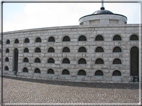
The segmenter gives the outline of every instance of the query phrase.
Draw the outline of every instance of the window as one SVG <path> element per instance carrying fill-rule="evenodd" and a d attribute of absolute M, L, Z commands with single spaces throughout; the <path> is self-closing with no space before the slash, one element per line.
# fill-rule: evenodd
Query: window
<path fill-rule="evenodd" d="M 122 52 L 122 51 L 120 47 L 115 47 L 113 50 L 113 52 Z"/>
<path fill-rule="evenodd" d="M 70 38 L 67 36 L 66 35 L 63 39 L 63 41 L 70 41 Z"/>
<path fill-rule="evenodd" d="M 64 58 L 66 59 L 63 59 L 62 63 L 66 64 L 70 64 L 70 60 L 68 58 Z"/>
<path fill-rule="evenodd" d="M 95 41 L 104 41 L 104 39 L 102 35 L 97 35 L 95 39 Z"/>
<path fill-rule="evenodd" d="M 40 53 L 41 51 L 41 50 L 38 46 L 35 50 L 36 53 Z"/>
<path fill-rule="evenodd" d="M 87 41 L 86 37 L 83 35 L 81 35 L 78 40 L 79 41 Z"/>
<path fill-rule="evenodd" d="M 35 63 L 41 63 L 41 60 L 38 58 L 36 58 L 35 61 Z"/>
<path fill-rule="evenodd" d="M 66 69 L 65 68 L 62 72 L 62 75 L 69 75 L 70 74 L 68 70 Z"/>
<path fill-rule="evenodd" d="M 103 60 L 99 58 L 99 59 L 96 60 L 95 64 L 104 64 L 104 61 Z"/>
<path fill-rule="evenodd" d="M 23 62 L 27 62 L 25 63 L 29 62 L 28 58 L 25 57 L 23 60 Z"/>
<path fill-rule="evenodd" d="M 50 47 L 48 50 L 49 53 L 51 53 L 55 52 L 53 47 Z"/>
<path fill-rule="evenodd" d="M 54 74 L 54 70 L 52 69 L 48 69 L 47 74 Z"/>
<path fill-rule="evenodd" d="M 49 58 L 47 62 L 50 63 L 55 63 L 53 58 Z"/>
<path fill-rule="evenodd" d="M 121 41 L 121 39 L 120 35 L 116 35 L 113 37 L 113 41 Z"/>
<path fill-rule="evenodd" d="M 39 37 L 37 37 L 35 41 L 36 42 L 41 42 L 41 38 Z"/>
<path fill-rule="evenodd" d="M 64 47 L 62 51 L 63 52 L 70 52 L 70 49 L 68 47 Z"/>
<path fill-rule="evenodd" d="M 9 58 L 7 56 L 5 59 L 5 62 L 9 62 Z"/>
<path fill-rule="evenodd" d="M 85 76 L 86 74 L 87 73 L 83 70 L 79 70 L 78 73 L 78 75 L 82 75 Z"/>
<path fill-rule="evenodd" d="M 9 49 L 7 47 L 6 52 L 7 53 L 9 53 Z"/>
<path fill-rule="evenodd" d="M 86 64 L 86 60 L 82 58 L 80 60 L 79 58 L 78 64 Z"/>
<path fill-rule="evenodd" d="M 138 36 L 136 35 L 132 35 L 130 38 L 130 40 L 138 40 Z"/>
<path fill-rule="evenodd" d="M 95 51 L 96 52 L 104 52 L 103 48 L 101 47 L 97 47 Z"/>
<path fill-rule="evenodd" d="M 95 76 L 103 76 L 103 72 L 101 70 L 97 70 L 95 73 Z"/>
<path fill-rule="evenodd" d="M 24 50 L 24 53 L 28 53 L 29 51 L 28 47 L 27 49 L 26 47 Z"/>
<path fill-rule="evenodd" d="M 6 44 L 10 44 L 10 40 L 8 39 L 6 42 Z"/>
<path fill-rule="evenodd" d="M 48 42 L 55 42 L 55 38 L 53 37 L 49 37 Z"/>
<path fill-rule="evenodd" d="M 22 71 L 27 73 L 28 71 L 29 70 L 25 67 L 22 69 L 24 70 Z"/>
<path fill-rule="evenodd" d="M 24 41 L 24 43 L 29 43 L 29 39 L 27 37 Z"/>
<path fill-rule="evenodd" d="M 121 72 L 117 70 L 115 70 L 112 75 L 115 76 L 121 76 Z"/>
<path fill-rule="evenodd" d="M 119 59 L 114 59 L 113 64 L 121 64 L 121 60 Z"/>
<path fill-rule="evenodd" d="M 84 47 L 80 47 L 78 51 L 79 52 L 87 52 L 86 48 Z"/>
<path fill-rule="evenodd" d="M 8 71 L 9 70 L 8 66 L 5 66 L 5 71 Z"/>
<path fill-rule="evenodd" d="M 34 73 L 41 73 L 39 68 L 36 68 L 34 71 Z"/>
<path fill-rule="evenodd" d="M 15 41 L 15 44 L 19 43 L 19 40 L 17 38 Z"/>

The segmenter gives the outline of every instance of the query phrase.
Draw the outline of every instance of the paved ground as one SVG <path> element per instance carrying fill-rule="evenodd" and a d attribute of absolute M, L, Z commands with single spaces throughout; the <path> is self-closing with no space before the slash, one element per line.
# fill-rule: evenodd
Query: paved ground
<path fill-rule="evenodd" d="M 63 82 L 57 81 L 59 82 L 51 81 L 43 81 L 39 80 L 39 81 L 32 80 L 7 78 L 3 78 L 3 102 L 6 103 L 138 103 L 139 101 L 139 99 L 138 84 L 109 84 L 89 83 L 79 83 Z"/>

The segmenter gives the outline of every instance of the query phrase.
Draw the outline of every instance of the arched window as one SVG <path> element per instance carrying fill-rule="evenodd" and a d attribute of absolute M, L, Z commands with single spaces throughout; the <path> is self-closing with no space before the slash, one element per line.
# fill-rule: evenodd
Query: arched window
<path fill-rule="evenodd" d="M 20 42 L 19 41 L 17 38 L 14 43 L 16 44 Z"/>
<path fill-rule="evenodd" d="M 82 58 L 80 60 L 79 58 L 78 64 L 86 64 L 86 60 Z"/>
<path fill-rule="evenodd" d="M 115 70 L 112 75 L 115 76 L 121 76 L 121 72 L 117 70 Z"/>
<path fill-rule="evenodd" d="M 82 75 L 85 76 L 86 74 L 87 73 L 83 70 L 79 70 L 78 73 L 78 75 Z"/>
<path fill-rule="evenodd" d="M 8 66 L 5 66 L 5 71 L 8 71 L 9 70 Z"/>
<path fill-rule="evenodd" d="M 35 41 L 36 42 L 41 42 L 41 38 L 39 37 L 37 37 Z"/>
<path fill-rule="evenodd" d="M 24 43 L 29 43 L 29 39 L 27 37 L 24 41 Z"/>
<path fill-rule="evenodd" d="M 29 62 L 28 58 L 25 57 L 23 60 L 23 62 L 27 62 L 25 63 Z"/>
<path fill-rule="evenodd" d="M 27 49 L 26 47 L 24 50 L 24 53 L 28 53 L 29 51 L 28 47 Z"/>
<path fill-rule="evenodd" d="M 95 64 L 104 64 L 104 61 L 102 59 L 98 58 L 95 62 Z"/>
<path fill-rule="evenodd" d="M 53 37 L 49 37 L 48 42 L 55 42 L 55 38 Z"/>
<path fill-rule="evenodd" d="M 50 63 L 55 63 L 54 59 L 53 58 L 49 58 L 47 62 Z"/>
<path fill-rule="evenodd" d="M 35 50 L 35 53 L 40 53 L 41 51 L 41 50 L 38 46 Z"/>
<path fill-rule="evenodd" d="M 66 69 L 65 68 L 62 72 L 62 75 L 69 75 L 70 74 L 68 70 Z"/>
<path fill-rule="evenodd" d="M 48 69 L 47 72 L 47 74 L 54 74 L 54 70 L 52 69 Z"/>
<path fill-rule="evenodd" d="M 67 36 L 66 35 L 63 39 L 63 41 L 70 41 L 70 38 Z"/>
<path fill-rule="evenodd" d="M 66 64 L 70 64 L 70 60 L 68 58 L 64 58 L 62 62 L 62 63 Z"/>
<path fill-rule="evenodd" d="M 7 56 L 5 59 L 6 62 L 9 62 L 9 58 Z"/>
<path fill-rule="evenodd" d="M 37 67 L 34 71 L 34 73 L 41 73 L 40 69 L 38 68 Z"/>
<path fill-rule="evenodd" d="M 122 51 L 120 47 L 115 47 L 113 50 L 113 52 L 122 52 Z"/>
<path fill-rule="evenodd" d="M 25 67 L 22 69 L 24 70 L 22 71 L 27 73 L 28 71 L 29 70 Z"/>
<path fill-rule="evenodd" d="M 78 52 L 87 52 L 87 51 L 85 47 L 80 47 L 78 50 Z"/>
<path fill-rule="evenodd" d="M 101 70 L 97 70 L 95 73 L 95 76 L 103 76 L 103 72 Z"/>
<path fill-rule="evenodd" d="M 130 38 L 130 40 L 138 40 L 138 36 L 136 35 L 132 35 Z"/>
<path fill-rule="evenodd" d="M 63 52 L 70 52 L 70 49 L 68 47 L 64 47 L 62 51 Z"/>
<path fill-rule="evenodd" d="M 116 35 L 113 37 L 113 41 L 121 41 L 121 39 L 120 35 Z"/>
<path fill-rule="evenodd" d="M 38 58 L 36 58 L 35 61 L 35 63 L 41 63 L 41 60 Z"/>
<path fill-rule="evenodd" d="M 104 52 L 104 49 L 101 47 L 97 47 L 95 51 L 96 52 Z"/>
<path fill-rule="evenodd" d="M 8 39 L 6 42 L 6 44 L 10 44 L 10 40 Z"/>
<path fill-rule="evenodd" d="M 7 47 L 6 52 L 7 53 L 9 53 L 9 49 Z"/>
<path fill-rule="evenodd" d="M 87 41 L 86 37 L 83 35 L 81 35 L 78 40 L 79 41 Z"/>
<path fill-rule="evenodd" d="M 102 35 L 97 35 L 95 39 L 95 41 L 104 41 L 104 39 Z"/>
<path fill-rule="evenodd" d="M 121 64 L 121 60 L 119 59 L 114 59 L 113 64 Z"/>
<path fill-rule="evenodd" d="M 49 53 L 51 53 L 55 52 L 54 48 L 52 47 L 51 46 L 48 50 Z"/>

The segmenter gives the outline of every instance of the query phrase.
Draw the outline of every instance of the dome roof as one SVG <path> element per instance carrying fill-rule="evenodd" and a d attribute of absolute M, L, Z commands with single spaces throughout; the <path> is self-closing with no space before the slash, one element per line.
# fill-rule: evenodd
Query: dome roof
<path fill-rule="evenodd" d="M 93 14 L 97 14 L 95 15 L 100 14 L 113 14 L 111 11 L 107 10 L 106 11 L 104 7 L 101 7 L 101 9 L 94 12 Z"/>

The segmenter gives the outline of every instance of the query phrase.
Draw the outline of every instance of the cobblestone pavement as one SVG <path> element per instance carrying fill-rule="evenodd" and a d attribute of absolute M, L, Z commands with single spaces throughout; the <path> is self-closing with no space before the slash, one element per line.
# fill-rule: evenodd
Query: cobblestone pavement
<path fill-rule="evenodd" d="M 33 80 L 29 79 L 29 80 L 18 78 L 19 79 L 11 78 L 3 78 L 3 102 L 6 103 L 138 103 L 139 101 L 139 96 L 138 84 L 111 84 L 91 83 L 85 83 L 71 82 L 51 81 Z"/>

